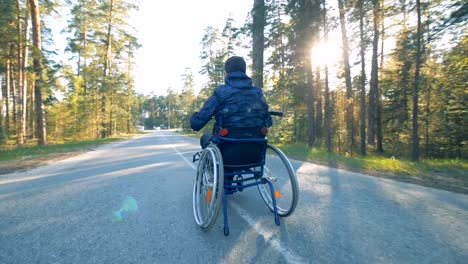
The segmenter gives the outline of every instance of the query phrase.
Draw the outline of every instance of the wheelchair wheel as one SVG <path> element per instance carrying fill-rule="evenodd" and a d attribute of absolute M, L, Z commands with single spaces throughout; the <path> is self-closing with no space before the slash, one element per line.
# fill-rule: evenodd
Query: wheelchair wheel
<path fill-rule="evenodd" d="M 215 221 L 218 214 L 222 198 L 224 173 L 223 166 L 223 162 L 220 150 L 216 145 L 210 145 L 203 150 L 198 164 L 197 173 L 193 189 L 193 209 L 195 221 L 203 230 L 207 230 L 211 228 Z"/>
<path fill-rule="evenodd" d="M 263 177 L 268 179 L 272 182 L 274 189 L 274 195 L 276 199 L 276 205 L 279 216 L 285 217 L 291 215 L 294 211 L 297 204 L 299 191 L 298 189 L 298 185 L 294 170 L 286 155 L 281 150 L 274 146 L 268 144 L 266 150 L 265 163 L 264 168 Z M 271 211 L 274 211 L 273 205 L 272 194 L 268 184 L 259 184 L 258 188 L 264 201 Z"/>

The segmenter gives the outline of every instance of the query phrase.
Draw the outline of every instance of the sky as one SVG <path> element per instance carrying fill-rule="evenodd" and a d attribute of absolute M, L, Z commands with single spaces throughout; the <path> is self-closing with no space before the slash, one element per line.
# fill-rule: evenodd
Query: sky
<path fill-rule="evenodd" d="M 201 51 L 200 43 L 207 27 L 211 26 L 222 30 L 228 17 L 234 18 L 235 26 L 243 26 L 253 5 L 254 0 L 180 0 L 176 1 L 138 0 L 140 4 L 139 11 L 132 13 L 128 22 L 136 30 L 135 34 L 142 47 L 137 50 L 135 57 L 135 67 L 133 71 L 136 92 L 147 95 L 166 95 L 169 88 L 177 92 L 181 92 L 182 86 L 182 76 L 188 67 L 194 76 L 195 84 L 195 91 L 199 91 L 204 84 L 205 78 L 199 74 L 201 67 L 200 55 Z M 321 46 L 320 50 L 316 49 L 314 61 L 324 61 L 329 63 L 329 69 L 331 73 L 331 63 L 336 62 L 340 54 L 339 50 L 340 36 L 336 30 L 330 33 L 329 43 Z M 66 35 L 60 33 L 66 24 L 68 10 L 64 10 L 63 14 L 53 18 L 48 24 L 52 27 L 55 43 L 55 48 L 65 61 L 68 54 L 63 54 L 66 44 Z M 245 50 L 240 55 L 248 54 L 249 50 Z M 252 63 L 247 59 L 247 63 Z"/>
<path fill-rule="evenodd" d="M 254 0 L 188 0 L 170 1 L 140 0 L 140 10 L 132 16 L 130 22 L 137 30 L 136 35 L 142 47 L 138 51 L 136 57 L 136 66 L 134 72 L 136 92 L 146 94 L 165 95 L 168 88 L 172 88 L 175 92 L 180 92 L 182 84 L 181 77 L 186 68 L 190 68 L 195 77 L 196 90 L 202 88 L 201 78 L 197 76 L 201 68 L 201 63 L 199 57 L 201 50 L 200 44 L 206 28 L 210 26 L 222 29 L 227 19 L 232 16 L 238 26 L 243 25 L 253 4 Z"/>

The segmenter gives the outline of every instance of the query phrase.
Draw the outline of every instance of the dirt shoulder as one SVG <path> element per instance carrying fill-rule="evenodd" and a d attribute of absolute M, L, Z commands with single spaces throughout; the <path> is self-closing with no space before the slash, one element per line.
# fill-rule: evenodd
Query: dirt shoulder
<path fill-rule="evenodd" d="M 434 172 L 429 175 L 425 175 L 424 177 L 408 175 L 400 175 L 368 170 L 365 171 L 349 167 L 348 168 L 344 167 L 332 166 L 333 167 L 364 174 L 413 184 L 449 191 L 459 193 L 468 194 L 467 179 L 463 179 L 454 178 L 439 172 Z M 90 150 L 88 149 L 84 150 L 75 150 L 67 152 L 49 154 L 42 156 L 29 156 L 18 159 L 6 161 L 0 161 L 0 175 L 16 172 L 25 171 L 33 168 L 81 154 Z M 329 166 L 329 164 L 323 164 L 311 161 L 308 161 L 320 165 Z"/>
<path fill-rule="evenodd" d="M 33 168 L 45 165 L 49 163 L 55 162 L 61 160 L 78 155 L 85 152 L 85 150 L 76 150 L 72 151 L 57 153 L 48 154 L 43 156 L 26 156 L 21 158 L 5 161 L 0 161 L 0 175 L 5 174 L 9 174 L 9 173 L 26 171 Z"/>

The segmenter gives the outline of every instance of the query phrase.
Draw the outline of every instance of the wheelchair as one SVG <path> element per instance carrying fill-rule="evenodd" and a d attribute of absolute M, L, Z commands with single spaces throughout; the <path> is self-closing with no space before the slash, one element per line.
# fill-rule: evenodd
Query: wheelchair
<path fill-rule="evenodd" d="M 193 211 L 196 224 L 204 231 L 209 230 L 215 223 L 222 203 L 224 222 L 224 235 L 229 236 L 227 205 L 227 196 L 240 192 L 247 188 L 256 186 L 263 200 L 274 216 L 275 225 L 280 226 L 280 217 L 290 216 L 296 208 L 299 194 L 298 185 L 294 170 L 286 155 L 278 148 L 268 143 L 266 132 L 262 130 L 263 137 L 248 138 L 232 137 L 227 136 L 229 129 L 223 128 L 215 140 L 204 149 L 193 156 L 193 162 L 198 161 L 197 171 L 193 187 Z M 273 116 L 282 116 L 282 112 L 269 112 Z"/>

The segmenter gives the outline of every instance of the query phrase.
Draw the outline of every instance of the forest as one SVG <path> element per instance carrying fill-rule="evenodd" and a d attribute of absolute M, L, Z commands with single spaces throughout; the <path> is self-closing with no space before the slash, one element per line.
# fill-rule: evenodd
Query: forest
<path fill-rule="evenodd" d="M 251 11 L 245 21 L 235 21 L 228 16 L 222 29 L 207 25 L 204 36 L 200 36 L 201 51 L 199 57 L 203 66 L 199 69 L 188 69 L 180 75 L 182 87 L 162 87 L 168 91 L 164 96 L 137 94 L 133 73 L 135 66 L 135 53 L 141 46 L 128 20 L 129 12 L 139 10 L 138 2 L 129 0 L 0 0 L 0 146 L 33 144 L 44 145 L 50 142 L 62 142 L 111 137 L 118 134 L 134 132 L 137 124 L 150 129 L 161 125 L 191 133 L 189 122 L 191 114 L 199 109 L 217 86 L 224 83 L 224 61 L 231 55 L 245 54 L 254 84 L 263 89 L 271 109 L 284 112 L 284 118 L 276 121 L 269 139 L 284 144 L 297 143 L 348 155 L 385 155 L 417 161 L 423 158 L 468 158 L 468 126 L 468 1 L 454 0 L 253 0 Z M 72 58 L 69 62 L 58 61 L 55 52 L 46 48 L 55 41 L 49 24 L 62 8 L 69 8 L 68 24 L 62 31 L 68 36 L 65 52 Z M 333 42 L 338 42 L 337 60 L 331 64 L 319 56 Z M 204 84 L 194 83 L 197 75 L 203 75 Z"/>

